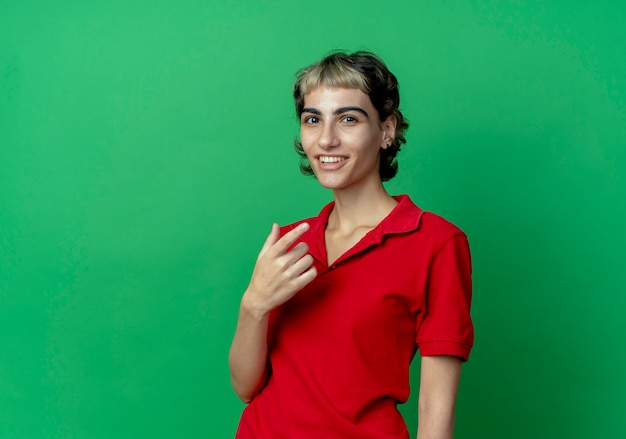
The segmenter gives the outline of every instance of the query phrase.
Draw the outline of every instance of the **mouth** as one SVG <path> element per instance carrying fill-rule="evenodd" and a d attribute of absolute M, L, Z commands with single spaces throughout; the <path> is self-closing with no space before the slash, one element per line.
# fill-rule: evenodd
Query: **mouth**
<path fill-rule="evenodd" d="M 336 156 L 330 156 L 322 155 L 324 156 L 319 156 L 318 159 L 320 162 L 325 164 L 338 163 L 346 160 L 346 157 Z"/>

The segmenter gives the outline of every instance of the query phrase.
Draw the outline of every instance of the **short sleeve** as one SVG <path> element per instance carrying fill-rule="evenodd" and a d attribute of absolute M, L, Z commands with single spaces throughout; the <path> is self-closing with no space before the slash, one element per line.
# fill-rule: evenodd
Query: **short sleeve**
<path fill-rule="evenodd" d="M 421 356 L 451 355 L 467 361 L 474 341 L 474 331 L 470 313 L 472 293 L 472 273 L 470 252 L 467 237 L 463 234 L 457 234 L 447 240 L 436 255 L 429 272 L 425 301 L 424 316 L 416 330 L 416 342 Z"/>

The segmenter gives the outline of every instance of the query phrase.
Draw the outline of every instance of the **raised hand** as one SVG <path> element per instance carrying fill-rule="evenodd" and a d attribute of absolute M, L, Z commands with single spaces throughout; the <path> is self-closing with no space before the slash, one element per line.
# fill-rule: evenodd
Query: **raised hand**
<path fill-rule="evenodd" d="M 271 232 L 268 236 L 258 256 L 248 288 L 243 296 L 250 308 L 261 314 L 265 314 L 274 308 L 284 303 L 315 278 L 317 274 L 316 269 L 312 266 L 313 258 L 308 252 L 308 247 L 305 243 L 301 242 L 288 250 L 309 228 L 308 223 L 302 223 L 279 239 L 280 230 L 277 224 L 273 224 Z"/>

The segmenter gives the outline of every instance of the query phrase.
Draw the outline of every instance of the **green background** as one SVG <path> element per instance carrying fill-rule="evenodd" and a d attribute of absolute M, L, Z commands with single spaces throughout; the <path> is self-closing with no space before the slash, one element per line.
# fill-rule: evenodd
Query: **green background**
<path fill-rule="evenodd" d="M 386 185 L 391 193 L 408 193 L 423 208 L 437 212 L 461 226 L 470 236 L 474 259 L 476 344 L 470 361 L 464 368 L 457 409 L 457 438 L 624 438 L 626 398 L 626 263 L 626 103 L 626 7 L 622 1 L 385 1 L 372 2 L 90 1 L 0 1 L 0 438 L 232 438 L 242 406 L 230 388 L 226 359 L 237 316 L 237 308 L 258 251 L 274 220 L 282 224 L 315 214 L 332 196 L 300 173 L 291 141 L 298 131 L 290 93 L 294 72 L 333 49 L 370 49 L 380 54 L 400 79 L 404 111 L 412 123 L 400 161 L 400 175 Z M 403 409 L 412 433 L 416 427 L 416 385 L 410 402 Z"/>

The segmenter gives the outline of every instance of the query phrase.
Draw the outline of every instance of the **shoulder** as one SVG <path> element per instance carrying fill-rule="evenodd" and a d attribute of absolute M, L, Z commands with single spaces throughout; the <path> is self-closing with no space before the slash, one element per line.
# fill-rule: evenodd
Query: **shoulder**
<path fill-rule="evenodd" d="M 463 230 L 450 221 L 441 216 L 431 212 L 424 212 L 421 219 L 417 234 L 421 236 L 421 242 L 427 245 L 430 250 L 432 255 L 436 256 L 448 253 L 452 250 L 453 255 L 461 253 L 469 255 L 469 242 L 467 236 Z"/>
<path fill-rule="evenodd" d="M 419 236 L 436 242 L 446 241 L 455 236 L 466 236 L 462 229 L 444 217 L 430 211 L 426 211 L 415 205 L 411 199 L 406 195 L 402 195 L 397 197 L 400 202 L 398 213 L 398 217 L 403 218 L 399 221 L 406 221 L 403 219 L 409 219 L 406 223 L 413 233 Z"/>
<path fill-rule="evenodd" d="M 450 237 L 457 235 L 461 235 L 465 236 L 465 232 L 455 224 L 443 217 L 432 212 L 424 211 L 421 218 L 420 227 L 425 232 L 438 235 Z"/>

